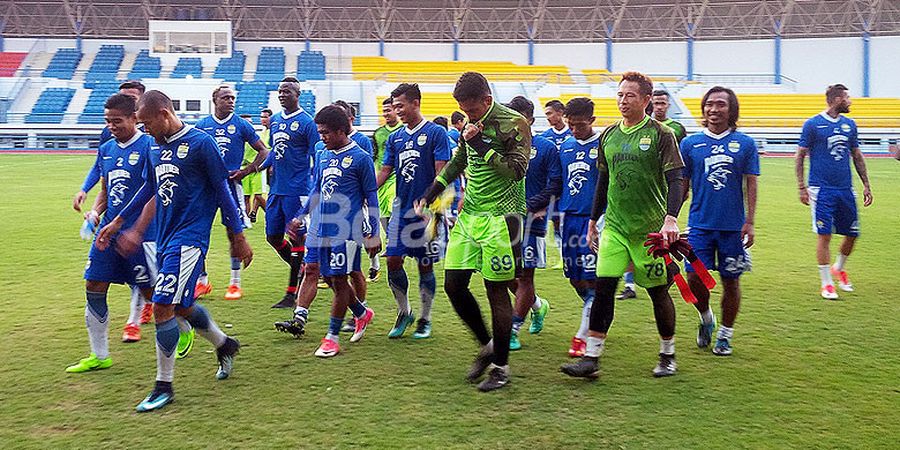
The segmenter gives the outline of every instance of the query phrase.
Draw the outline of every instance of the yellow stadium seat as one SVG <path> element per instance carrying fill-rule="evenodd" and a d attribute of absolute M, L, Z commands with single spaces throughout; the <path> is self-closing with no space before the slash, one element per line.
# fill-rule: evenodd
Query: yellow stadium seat
<path fill-rule="evenodd" d="M 745 127 L 801 127 L 808 118 L 826 109 L 824 94 L 740 94 L 739 98 L 740 106 L 740 116 L 739 125 Z M 849 117 L 853 118 L 861 128 L 872 127 L 883 127 L 900 128 L 900 98 L 853 98 Z M 702 114 L 700 98 L 683 98 L 682 100 L 694 117 L 700 118 Z"/>
<path fill-rule="evenodd" d="M 491 81 L 545 82 L 563 84 L 573 83 L 568 67 L 559 65 L 519 65 L 508 62 L 446 61 L 396 61 L 381 57 L 352 57 L 352 66 L 355 80 L 382 80 L 393 83 L 406 82 L 433 83 L 455 83 L 461 74 L 468 71 L 480 72 Z"/>
<path fill-rule="evenodd" d="M 604 126 L 609 125 L 620 119 L 621 115 L 617 106 L 616 99 L 612 97 L 606 98 L 592 97 L 588 94 L 573 94 L 563 94 L 558 97 L 543 97 L 539 99 L 541 105 L 536 105 L 536 110 L 543 110 L 543 105 L 552 100 L 559 100 L 565 104 L 570 100 L 576 97 L 589 97 L 594 103 L 594 114 L 596 118 L 595 126 Z"/>

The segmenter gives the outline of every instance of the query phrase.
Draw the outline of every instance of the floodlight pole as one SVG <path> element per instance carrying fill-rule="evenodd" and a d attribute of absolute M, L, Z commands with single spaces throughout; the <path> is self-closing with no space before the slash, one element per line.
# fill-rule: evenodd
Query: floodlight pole
<path fill-rule="evenodd" d="M 863 93 L 863 97 L 870 97 L 870 45 L 871 37 L 868 30 L 868 22 L 863 22 L 866 28 L 863 33 L 862 37 L 863 51 L 862 71 Z"/>
<path fill-rule="evenodd" d="M 4 52 L 5 46 L 3 35 L 4 30 L 6 25 L 6 23 L 5 19 L 0 18 L 0 52 Z"/>
<path fill-rule="evenodd" d="M 695 27 L 693 23 L 688 23 L 687 26 L 687 59 L 686 63 L 687 69 L 687 81 L 694 81 L 694 31 Z"/>
<path fill-rule="evenodd" d="M 612 72 L 613 70 L 613 41 L 612 37 L 613 33 L 613 25 L 607 24 L 606 27 L 606 39 L 605 43 L 606 51 L 606 67 L 607 71 Z"/>
<path fill-rule="evenodd" d="M 776 19 L 774 29 L 775 33 L 774 40 L 774 84 L 778 85 L 782 85 L 782 21 Z"/>

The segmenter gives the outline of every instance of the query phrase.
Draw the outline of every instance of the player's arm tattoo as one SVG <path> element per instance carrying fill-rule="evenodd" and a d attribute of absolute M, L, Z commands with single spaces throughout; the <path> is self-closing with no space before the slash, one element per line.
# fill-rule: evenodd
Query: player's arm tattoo
<path fill-rule="evenodd" d="M 864 156 L 859 148 L 852 148 L 852 156 L 855 167 L 859 177 L 865 187 L 869 187 L 869 181 Z"/>
<path fill-rule="evenodd" d="M 757 199 L 757 188 L 758 184 L 756 175 L 744 175 L 746 187 L 745 191 L 746 201 L 746 216 L 745 223 L 753 225 L 755 222 L 755 218 Z"/>
<path fill-rule="evenodd" d="M 803 147 L 799 147 L 795 156 L 795 173 L 798 185 L 798 188 L 803 189 L 805 188 L 805 183 L 804 179 L 805 171 L 805 159 L 808 152 L 808 148 Z"/>

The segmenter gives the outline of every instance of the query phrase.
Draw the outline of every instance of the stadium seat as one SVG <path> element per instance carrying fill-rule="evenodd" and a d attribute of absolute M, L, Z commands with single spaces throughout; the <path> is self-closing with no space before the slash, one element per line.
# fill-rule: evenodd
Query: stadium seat
<path fill-rule="evenodd" d="M 214 73 L 214 78 L 219 78 L 229 82 L 237 82 L 242 81 L 245 65 L 245 54 L 239 50 L 234 50 L 230 58 L 224 58 L 220 59 Z"/>
<path fill-rule="evenodd" d="M 302 81 L 313 80 L 325 80 L 326 76 L 325 56 L 319 51 L 302 51 L 297 58 L 297 78 Z"/>
<path fill-rule="evenodd" d="M 255 77 L 255 81 L 277 82 L 284 78 L 285 56 L 283 47 L 263 47 L 258 58 Z"/>
<path fill-rule="evenodd" d="M 315 115 L 316 109 L 316 98 L 313 92 L 308 90 L 300 91 L 299 100 L 299 104 L 302 109 L 311 115 Z M 359 125 L 359 117 L 357 117 L 354 125 Z"/>
<path fill-rule="evenodd" d="M 589 97 L 594 103 L 594 114 L 596 118 L 595 127 L 605 126 L 611 124 L 621 117 L 615 98 L 611 97 L 593 97 L 589 94 L 568 93 L 555 97 L 539 98 L 540 106 L 536 105 L 536 110 L 543 111 L 543 105 L 552 100 L 559 100 L 564 104 L 576 97 Z"/>
<path fill-rule="evenodd" d="M 436 117 L 441 116 L 449 118 L 452 113 L 459 110 L 458 104 L 450 92 L 443 92 L 439 93 L 431 92 L 422 92 L 421 111 L 425 118 L 431 120 Z M 384 96 L 378 96 L 376 104 L 380 106 L 386 97 Z"/>
<path fill-rule="evenodd" d="M 56 52 L 48 66 L 43 72 L 42 76 L 50 78 L 66 79 L 71 80 L 83 54 L 74 48 L 61 48 Z"/>
<path fill-rule="evenodd" d="M 75 93 L 75 89 L 65 88 L 47 88 L 41 93 L 30 114 L 26 116 L 25 123 L 57 124 L 61 122 L 71 100 Z"/>
<path fill-rule="evenodd" d="M 508 62 L 448 61 L 395 61 L 382 57 L 352 57 L 352 66 L 355 80 L 383 80 L 389 82 L 401 82 L 408 81 L 412 78 L 421 83 L 454 83 L 463 72 L 474 71 L 484 74 L 490 81 L 542 82 L 569 84 L 573 82 L 568 67 L 559 65 L 519 65 Z"/>
<path fill-rule="evenodd" d="M 104 111 L 104 106 L 107 99 L 112 95 L 118 92 L 119 81 L 105 81 L 103 82 L 97 82 L 93 83 L 93 87 L 83 111 L 79 116 L 78 121 L 79 124 L 105 124 Z"/>
<path fill-rule="evenodd" d="M 128 75 L 128 79 L 132 80 L 136 80 L 152 78 L 159 78 L 161 69 L 161 62 L 159 57 L 150 57 L 148 49 L 142 49 L 138 54 L 131 70 Z"/>
<path fill-rule="evenodd" d="M 189 75 L 195 78 L 202 78 L 202 63 L 200 58 L 192 57 L 181 57 L 178 61 L 173 71 L 170 76 L 170 78 L 185 78 Z"/>
<path fill-rule="evenodd" d="M 24 52 L 0 52 L 0 77 L 13 77 L 23 61 L 27 58 L 28 53 Z"/>
<path fill-rule="evenodd" d="M 107 81 L 116 79 L 122 61 L 124 57 L 124 46 L 120 45 L 102 45 L 99 52 L 96 55 L 88 71 L 85 75 L 85 83 L 92 83 L 98 81 Z M 92 84 L 84 86 L 92 88 Z"/>

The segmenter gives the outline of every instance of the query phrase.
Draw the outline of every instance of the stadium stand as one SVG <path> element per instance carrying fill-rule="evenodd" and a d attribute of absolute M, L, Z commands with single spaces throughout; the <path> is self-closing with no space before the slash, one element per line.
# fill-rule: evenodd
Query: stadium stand
<path fill-rule="evenodd" d="M 105 123 L 104 114 L 104 105 L 108 97 L 118 92 L 119 81 L 104 81 L 94 83 L 93 88 L 88 99 L 83 111 L 79 116 L 78 121 L 79 124 L 101 124 Z"/>
<path fill-rule="evenodd" d="M 149 56 L 149 50 L 143 48 L 138 54 L 131 70 L 128 75 L 128 79 L 136 80 L 150 78 L 159 78 L 161 70 L 161 63 L 160 58 Z"/>
<path fill-rule="evenodd" d="M 60 48 L 55 54 L 48 66 L 43 72 L 43 77 L 65 79 L 71 80 L 78 65 L 82 58 L 82 53 L 73 48 Z"/>
<path fill-rule="evenodd" d="M 222 79 L 229 82 L 242 82 L 246 58 L 244 52 L 236 49 L 229 58 L 222 58 L 219 62 L 215 70 L 213 77 Z"/>
<path fill-rule="evenodd" d="M 424 117 L 430 120 L 438 116 L 448 117 L 453 112 L 459 110 L 458 104 L 453 97 L 451 92 L 443 92 L 439 93 L 433 92 L 422 92 L 421 107 L 421 111 Z M 381 105 L 386 96 L 378 96 L 376 105 Z"/>
<path fill-rule="evenodd" d="M 170 76 L 170 78 L 186 78 L 189 74 L 194 78 L 202 78 L 202 63 L 200 58 L 190 57 L 181 57 L 178 61 L 173 71 Z"/>
<path fill-rule="evenodd" d="M 0 77 L 14 77 L 16 72 L 29 53 L 23 52 L 0 52 Z"/>
<path fill-rule="evenodd" d="M 300 107 L 311 115 L 315 116 L 316 106 L 316 98 L 314 92 L 308 90 L 304 90 L 300 92 L 299 99 L 299 103 Z M 359 125 L 359 117 L 357 117 L 354 125 Z"/>
<path fill-rule="evenodd" d="M 269 92 L 276 89 L 277 85 L 274 86 L 270 83 L 254 81 L 252 82 L 238 82 L 235 87 L 237 91 L 237 96 L 234 113 L 239 115 L 244 114 L 251 114 L 253 123 L 258 124 L 259 122 L 258 115 L 260 111 L 268 106 Z"/>
<path fill-rule="evenodd" d="M 589 97 L 594 103 L 594 114 L 597 118 L 594 126 L 605 126 L 620 118 L 621 114 L 618 109 L 616 99 L 612 97 L 593 97 L 589 94 L 568 93 L 555 97 L 539 98 L 540 106 L 536 105 L 536 109 L 543 110 L 543 105 L 554 99 L 559 100 L 564 104 L 576 97 Z"/>
<path fill-rule="evenodd" d="M 605 69 L 584 69 L 581 71 L 584 76 L 584 82 L 592 84 L 608 83 L 609 82 L 618 83 L 621 78 L 622 73 L 617 73 L 611 72 Z M 670 76 L 649 74 L 654 82 L 684 82 L 683 77 Z"/>
<path fill-rule="evenodd" d="M 75 93 L 75 89 L 67 88 L 47 88 L 42 93 L 32 109 L 31 113 L 27 116 L 25 122 L 30 123 L 55 124 L 61 123 L 65 112 L 71 100 Z"/>
<path fill-rule="evenodd" d="M 519 65 L 507 62 L 451 61 L 393 61 L 381 56 L 367 57 L 352 57 L 352 68 L 355 80 L 383 80 L 389 82 L 402 82 L 414 79 L 421 83 L 454 83 L 463 72 L 474 71 L 482 73 L 493 82 L 509 81 L 522 82 L 542 81 L 570 85 L 573 81 L 568 67 L 560 65 Z"/>
<path fill-rule="evenodd" d="M 99 51 L 96 55 L 88 71 L 85 75 L 86 87 L 91 88 L 93 84 L 87 85 L 92 82 L 115 80 L 117 77 L 118 71 L 124 57 L 124 46 L 120 45 L 102 45 Z"/>
<path fill-rule="evenodd" d="M 258 58 L 255 79 L 257 81 L 264 81 L 277 82 L 284 78 L 285 55 L 283 47 L 263 47 Z"/>
<path fill-rule="evenodd" d="M 302 51 L 297 58 L 297 76 L 300 81 L 315 80 L 326 80 L 326 65 L 325 57 L 321 51 Z"/>

